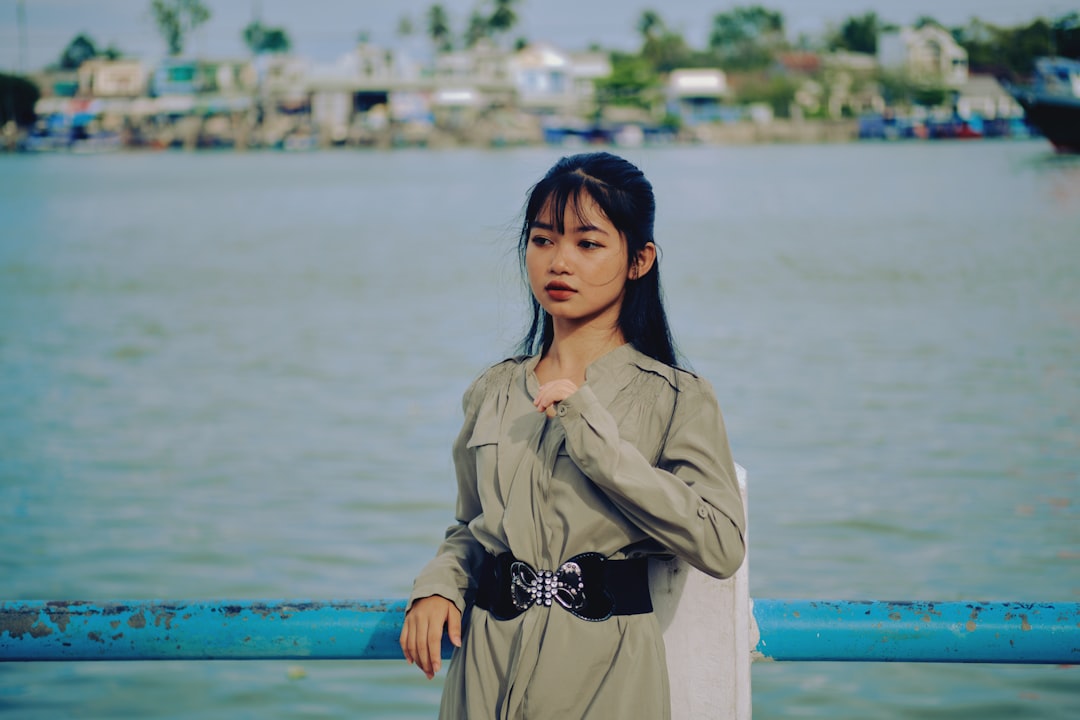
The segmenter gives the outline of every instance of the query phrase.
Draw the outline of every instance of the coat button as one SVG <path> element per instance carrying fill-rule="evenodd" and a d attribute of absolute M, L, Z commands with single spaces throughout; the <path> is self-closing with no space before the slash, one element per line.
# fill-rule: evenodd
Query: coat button
<path fill-rule="evenodd" d="M 561 417 L 562 417 L 566 415 L 567 411 L 566 407 L 560 404 L 557 410 L 557 414 Z"/>
<path fill-rule="evenodd" d="M 704 518 L 708 517 L 709 513 L 707 508 L 703 506 L 698 508 L 697 513 L 699 517 Z"/>

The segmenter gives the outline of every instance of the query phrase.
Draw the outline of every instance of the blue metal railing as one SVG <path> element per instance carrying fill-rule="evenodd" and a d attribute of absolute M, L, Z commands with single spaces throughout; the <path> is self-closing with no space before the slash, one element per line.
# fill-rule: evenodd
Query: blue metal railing
<path fill-rule="evenodd" d="M 122 602 L 16 601 L 0 603 L 0 661 L 299 659 L 400 659 L 398 640 L 405 604 L 401 600 L 345 601 L 153 601 Z M 753 652 L 754 660 L 1059 664 L 1080 664 L 1080 603 L 1043 603 L 909 602 L 754 599 L 753 613 L 760 635 Z"/>

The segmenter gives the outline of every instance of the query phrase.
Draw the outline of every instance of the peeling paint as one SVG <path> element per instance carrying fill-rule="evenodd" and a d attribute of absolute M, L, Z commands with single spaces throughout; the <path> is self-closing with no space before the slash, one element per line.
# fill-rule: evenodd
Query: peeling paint
<path fill-rule="evenodd" d="M 131 627 L 137 629 L 145 628 L 146 624 L 145 614 L 140 610 L 139 612 L 133 615 L 128 619 L 127 624 Z"/>
<path fill-rule="evenodd" d="M 25 634 L 29 633 L 38 613 L 18 612 L 4 612 L 0 614 L 0 638 L 5 632 L 13 638 L 22 638 Z"/>
<path fill-rule="evenodd" d="M 53 633 L 53 629 L 44 623 L 39 621 L 32 626 L 29 631 L 30 635 L 35 639 L 48 636 Z"/>
<path fill-rule="evenodd" d="M 65 632 L 70 619 L 70 613 L 65 610 L 56 610 L 49 608 L 46 613 L 55 626 L 56 625 L 60 632 Z"/>
<path fill-rule="evenodd" d="M 165 611 L 158 611 L 154 613 L 154 623 L 155 627 L 160 627 L 164 622 L 166 629 L 171 629 L 172 620 L 175 618 L 175 614 Z"/>

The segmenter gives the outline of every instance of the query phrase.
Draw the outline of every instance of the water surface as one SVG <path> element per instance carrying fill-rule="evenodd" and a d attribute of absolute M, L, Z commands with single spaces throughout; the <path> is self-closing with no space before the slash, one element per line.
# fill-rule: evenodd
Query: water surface
<path fill-rule="evenodd" d="M 3 599 L 402 598 L 451 519 L 454 489 L 448 449 L 460 423 L 460 393 L 485 365 L 513 352 L 524 317 L 513 249 L 515 222 L 527 188 L 559 155 L 556 149 L 519 150 L 0 157 L 0 595 Z M 752 594 L 757 597 L 959 600 L 1076 601 L 1080 595 L 1080 372 L 1080 162 L 1051 155 L 1042 142 L 661 149 L 627 151 L 656 185 L 663 275 L 676 337 L 691 366 L 717 388 L 737 460 L 749 471 Z M 0 666 L 0 713 L 21 718 L 250 718 L 433 717 L 440 689 L 400 662 L 296 662 L 82 663 Z M 754 666 L 755 718 L 1070 718 L 1080 715 L 1080 681 L 1075 668 L 806 663 Z"/>

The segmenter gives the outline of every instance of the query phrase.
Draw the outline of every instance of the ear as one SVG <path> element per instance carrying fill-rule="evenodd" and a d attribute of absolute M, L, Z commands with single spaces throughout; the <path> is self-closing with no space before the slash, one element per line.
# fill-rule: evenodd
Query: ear
<path fill-rule="evenodd" d="M 657 252 L 654 243 L 648 242 L 644 247 L 637 255 L 635 261 L 630 267 L 628 271 L 628 279 L 633 280 L 639 279 L 648 273 L 655 263 Z"/>

